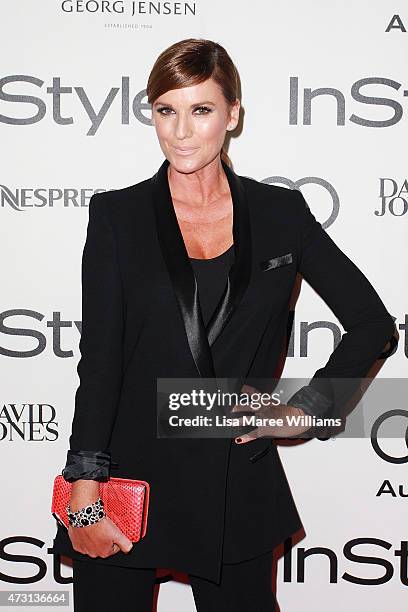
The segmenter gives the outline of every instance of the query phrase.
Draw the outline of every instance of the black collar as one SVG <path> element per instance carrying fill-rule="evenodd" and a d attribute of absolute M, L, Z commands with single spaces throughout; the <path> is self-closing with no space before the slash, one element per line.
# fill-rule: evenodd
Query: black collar
<path fill-rule="evenodd" d="M 180 309 L 189 345 L 199 376 L 211 378 L 215 376 L 211 347 L 219 336 L 244 294 L 250 279 L 252 265 L 251 261 L 252 253 L 249 210 L 246 193 L 241 179 L 222 159 L 221 162 L 229 184 L 233 205 L 233 233 L 235 260 L 230 270 L 224 291 L 207 326 L 205 328 L 199 303 L 197 282 L 188 255 L 172 201 L 167 172 L 169 162 L 166 158 L 152 179 L 153 185 L 153 199 L 159 243 Z"/>

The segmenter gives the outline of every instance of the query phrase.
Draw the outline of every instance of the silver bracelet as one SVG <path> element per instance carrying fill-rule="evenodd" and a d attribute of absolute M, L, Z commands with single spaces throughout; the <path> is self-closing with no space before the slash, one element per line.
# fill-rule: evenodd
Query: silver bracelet
<path fill-rule="evenodd" d="M 98 497 L 96 501 L 89 505 L 74 512 L 72 512 L 69 504 L 66 508 L 68 516 L 69 524 L 75 527 L 84 527 L 98 522 L 103 519 L 106 515 L 103 505 L 102 497 Z"/>

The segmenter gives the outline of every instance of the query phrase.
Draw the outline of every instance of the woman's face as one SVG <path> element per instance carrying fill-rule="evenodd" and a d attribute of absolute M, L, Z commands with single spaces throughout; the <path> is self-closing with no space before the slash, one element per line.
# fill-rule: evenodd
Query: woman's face
<path fill-rule="evenodd" d="M 202 83 L 188 87 L 168 91 L 155 100 L 152 106 L 152 122 L 155 127 L 161 149 L 166 157 L 176 170 L 183 172 L 193 172 L 205 166 L 218 156 L 224 142 L 226 130 L 231 130 L 235 128 L 238 122 L 240 104 L 238 98 L 231 108 L 227 103 L 220 88 L 214 80 L 210 78 Z"/>

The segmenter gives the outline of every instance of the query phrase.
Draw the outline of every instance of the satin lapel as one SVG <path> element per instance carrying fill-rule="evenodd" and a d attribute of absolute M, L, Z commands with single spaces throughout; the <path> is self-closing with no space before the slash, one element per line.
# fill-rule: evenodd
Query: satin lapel
<path fill-rule="evenodd" d="M 212 346 L 242 298 L 250 280 L 252 264 L 252 248 L 249 209 L 246 194 L 242 182 L 235 172 L 226 164 L 222 161 L 223 167 L 227 177 L 230 188 L 233 204 L 233 234 L 235 259 L 229 273 L 224 292 L 206 328 L 209 345 Z"/>
<path fill-rule="evenodd" d="M 203 321 L 199 300 L 197 283 L 184 242 L 172 201 L 167 172 L 169 161 L 165 159 L 158 171 L 152 178 L 153 188 L 153 199 L 158 239 L 180 309 L 190 349 L 198 372 L 201 377 L 214 378 L 215 374 L 210 346 L 214 343 L 242 297 L 249 282 L 251 271 L 251 240 L 249 212 L 245 191 L 239 177 L 222 161 L 223 166 L 230 187 L 233 204 L 233 232 L 235 259 L 230 271 L 224 291 L 206 328 Z"/>

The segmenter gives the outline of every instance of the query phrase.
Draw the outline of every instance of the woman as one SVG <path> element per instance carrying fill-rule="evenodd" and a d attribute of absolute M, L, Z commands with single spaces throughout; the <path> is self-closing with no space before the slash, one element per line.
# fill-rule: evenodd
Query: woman
<path fill-rule="evenodd" d="M 348 332 L 323 368 L 281 408 L 281 415 L 326 414 L 332 409 L 336 390 L 328 380 L 364 376 L 396 331 L 393 319 L 365 276 L 332 241 L 310 211 L 300 191 L 264 184 L 235 173 L 223 148 L 226 132 L 234 130 L 239 120 L 239 81 L 235 66 L 222 45 L 203 39 L 186 39 L 171 46 L 159 55 L 149 76 L 147 90 L 154 125 L 165 159 L 154 176 L 129 187 L 95 195 L 90 200 L 88 232 L 82 260 L 83 322 L 78 369 L 80 380 L 64 477 L 72 483 L 71 511 L 79 510 L 98 499 L 99 483 L 110 475 L 147 480 L 151 487 L 147 536 L 133 545 L 107 517 L 88 527 L 58 528 L 53 551 L 73 557 L 75 610 L 132 610 L 136 600 L 138 612 L 151 610 L 155 568 L 173 568 L 189 574 L 198 612 L 241 610 L 273 611 L 276 605 L 271 588 L 272 549 L 302 526 L 270 431 L 260 428 L 240 438 L 158 438 L 156 431 L 156 382 L 158 378 L 237 377 L 249 382 L 272 377 L 284 343 L 290 295 L 298 272 L 320 293 Z M 306 428 L 294 428 L 287 434 L 301 434 Z M 346 297 L 340 290 L 345 284 L 349 289 Z"/>

